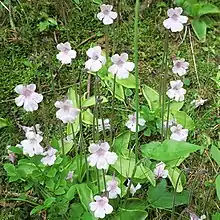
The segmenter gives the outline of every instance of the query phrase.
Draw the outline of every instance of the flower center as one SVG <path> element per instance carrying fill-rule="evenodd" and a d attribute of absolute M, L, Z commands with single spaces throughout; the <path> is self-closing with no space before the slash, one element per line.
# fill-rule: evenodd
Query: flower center
<path fill-rule="evenodd" d="M 26 88 L 23 93 L 24 96 L 27 97 L 31 96 L 32 92 L 33 93 L 30 89 Z"/>
<path fill-rule="evenodd" d="M 70 107 L 68 104 L 64 104 L 63 109 L 65 111 L 69 111 Z"/>
<path fill-rule="evenodd" d="M 177 62 L 176 65 L 176 67 L 181 68 L 182 67 L 182 63 L 181 62 Z"/>
<path fill-rule="evenodd" d="M 93 54 L 92 59 L 94 60 L 98 60 L 99 58 L 98 54 Z"/>
<path fill-rule="evenodd" d="M 104 15 L 108 15 L 109 14 L 109 10 L 107 9 L 106 8 L 103 12 Z"/>
<path fill-rule="evenodd" d="M 99 207 L 103 207 L 101 208 L 105 207 L 106 203 L 106 201 L 102 199 L 98 201 Z"/>
<path fill-rule="evenodd" d="M 179 17 L 177 14 L 174 14 L 172 17 L 173 20 L 177 21 Z"/>
<path fill-rule="evenodd" d="M 106 151 L 101 148 L 99 149 L 98 149 L 96 153 L 100 156 L 103 156 L 104 155 Z"/>

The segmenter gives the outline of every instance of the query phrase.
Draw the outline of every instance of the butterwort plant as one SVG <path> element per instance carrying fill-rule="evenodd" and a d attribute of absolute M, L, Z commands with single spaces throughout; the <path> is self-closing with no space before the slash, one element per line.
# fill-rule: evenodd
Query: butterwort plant
<path fill-rule="evenodd" d="M 56 111 L 54 115 L 61 126 L 60 134 L 55 136 L 41 130 L 47 126 L 43 121 L 40 125 L 22 126 L 23 138 L 14 146 L 7 146 L 8 161 L 4 166 L 11 182 L 15 181 L 24 183 L 26 191 L 32 189 L 39 198 L 37 203 L 26 198 L 22 200 L 31 203 L 35 207 L 31 210 L 30 215 L 39 215 L 46 211 L 48 218 L 71 219 L 89 219 L 93 220 L 100 219 L 121 219 L 122 215 L 129 219 L 146 219 L 148 215 L 147 207 L 163 209 L 172 209 L 172 218 L 175 213 L 175 207 L 179 205 L 187 205 L 189 200 L 189 193 L 184 187 L 186 176 L 180 165 L 191 153 L 202 149 L 202 147 L 186 142 L 189 132 L 194 128 L 187 123 L 183 124 L 182 114 L 188 122 L 193 123 L 188 115 L 175 106 L 183 105 L 186 91 L 181 80 L 171 80 L 169 89 L 164 85 L 163 96 L 164 114 L 158 116 L 156 135 L 147 139 L 143 139 L 144 133 L 149 126 L 145 113 L 141 111 L 142 99 L 138 98 L 143 93 L 145 100 L 143 101 L 154 114 L 161 111 L 160 95 L 157 91 L 145 85 L 139 85 L 138 50 L 139 0 L 136 0 L 134 34 L 134 63 L 129 54 L 120 51 L 110 56 L 99 46 L 90 47 L 85 53 L 88 58 L 84 64 L 84 70 L 76 75 L 86 75 L 85 71 L 97 78 L 91 81 L 94 95 L 85 100 L 82 96 L 83 90 L 81 77 L 68 92 L 67 97 L 63 100 L 56 98 L 52 105 Z M 121 126 L 115 131 L 114 117 L 110 118 L 103 105 L 110 105 L 114 113 L 116 103 L 110 103 L 101 96 L 102 88 L 96 85 L 100 71 L 105 71 L 106 80 L 114 78 L 114 83 L 131 83 L 135 91 L 134 106 L 125 106 L 124 117 L 118 118 Z M 36 84 L 16 86 L 15 91 L 19 96 L 14 100 L 17 106 L 24 107 L 25 113 L 32 114 L 39 109 L 39 105 L 43 100 L 43 96 L 35 91 Z M 162 23 L 166 29 L 175 32 L 181 31 L 188 18 L 182 15 L 183 11 L 181 8 L 172 8 L 168 10 L 169 18 Z M 71 65 L 76 56 L 76 51 L 71 47 L 70 42 L 57 44 L 59 52 L 56 56 L 61 65 Z M 96 15 L 98 20 L 102 21 L 104 25 L 109 25 L 116 21 L 117 15 L 112 5 L 102 4 L 100 12 Z M 182 58 L 170 60 L 173 64 L 172 72 L 179 77 L 184 76 L 188 70 L 189 64 Z M 160 128 L 165 129 L 166 135 L 164 139 L 160 140 Z M 197 102 L 191 102 L 197 107 L 203 105 L 205 101 L 201 100 Z M 165 196 L 162 200 L 158 201 L 158 195 Z M 116 95 L 116 88 L 110 96 Z M 144 200 L 144 208 L 140 207 Z M 89 121 L 86 125 L 82 121 Z M 135 75 L 131 74 L 134 69 Z M 111 59 L 111 63 L 106 62 Z M 95 106 L 92 111 L 91 106 Z"/>

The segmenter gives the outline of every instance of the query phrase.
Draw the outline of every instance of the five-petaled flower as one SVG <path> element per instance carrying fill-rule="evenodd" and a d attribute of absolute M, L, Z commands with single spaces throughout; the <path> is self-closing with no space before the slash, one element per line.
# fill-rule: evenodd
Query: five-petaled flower
<path fill-rule="evenodd" d="M 95 47 L 88 49 L 88 51 L 86 53 L 89 58 L 90 59 L 85 62 L 85 69 L 90 71 L 95 72 L 99 71 L 106 62 L 106 58 L 103 56 L 102 55 L 102 51 L 100 46 L 95 46 Z"/>
<path fill-rule="evenodd" d="M 33 157 L 35 155 L 39 155 L 43 153 L 43 148 L 40 144 L 40 143 L 43 139 L 43 137 L 38 134 L 35 134 L 37 133 L 31 131 L 26 133 L 26 138 L 28 138 L 22 141 L 21 140 L 21 144 L 23 148 L 23 153 L 29 155 L 31 157 Z"/>
<path fill-rule="evenodd" d="M 183 129 L 183 126 L 179 124 L 175 126 L 172 126 L 170 129 L 170 130 L 172 133 L 170 137 L 170 139 L 178 141 L 186 141 L 188 136 L 188 129 Z"/>
<path fill-rule="evenodd" d="M 175 81 L 170 81 L 170 86 L 172 87 L 168 90 L 166 94 L 167 94 L 170 99 L 173 99 L 178 102 L 181 101 L 185 100 L 184 99 L 184 95 L 186 94 L 186 90 L 183 88 L 182 88 L 183 86 L 183 82 L 181 80 L 177 80 Z"/>
<path fill-rule="evenodd" d="M 99 132 L 105 130 L 103 129 L 108 130 L 110 130 L 111 126 L 109 120 L 110 119 L 104 119 L 102 122 L 102 119 L 98 119 L 98 130 Z M 104 128 L 103 126 L 104 123 Z"/>
<path fill-rule="evenodd" d="M 113 180 L 107 181 L 106 186 L 107 184 L 107 190 L 109 194 L 109 199 L 113 199 L 117 198 L 118 197 L 116 196 L 121 194 L 121 190 L 118 186 L 118 180 L 117 182 L 114 176 L 112 179 Z"/>
<path fill-rule="evenodd" d="M 72 60 L 76 58 L 76 51 L 71 49 L 71 46 L 69 42 L 64 42 L 66 43 L 61 43 L 57 45 L 57 49 L 60 51 L 56 56 L 56 58 L 60 61 L 61 61 L 62 64 L 71 64 Z"/>
<path fill-rule="evenodd" d="M 94 216 L 97 218 L 103 218 L 101 219 L 105 218 L 105 215 L 108 214 L 112 213 L 113 209 L 113 207 L 109 204 L 108 203 L 109 201 L 107 197 L 103 196 L 104 197 L 99 196 L 95 196 L 94 199 L 96 201 L 89 203 L 90 210 L 93 212 L 94 212 Z"/>
<path fill-rule="evenodd" d="M 22 85 L 19 85 L 15 87 L 15 92 L 19 94 L 19 95 L 15 100 L 16 105 L 20 107 L 21 106 L 23 105 L 24 109 L 29 112 L 30 112 L 34 111 L 38 109 L 38 103 L 39 103 L 43 100 L 43 96 L 42 95 L 35 92 L 36 88 L 36 86 L 35 84 L 31 84 L 26 86 Z"/>
<path fill-rule="evenodd" d="M 97 16 L 100 21 L 104 21 L 102 22 L 106 25 L 112 24 L 114 19 L 118 18 L 117 17 L 117 13 L 112 11 L 113 7 L 112 5 L 107 5 L 103 4 L 100 6 L 101 12 L 98 13 Z"/>
<path fill-rule="evenodd" d="M 141 189 L 141 186 L 139 182 L 136 186 L 132 185 L 134 184 L 130 182 L 132 180 L 128 179 L 127 186 L 127 190 L 130 184 L 130 192 L 132 195 L 133 197 L 134 195 L 135 194 L 137 190 Z"/>
<path fill-rule="evenodd" d="M 127 121 L 125 125 L 133 132 L 136 132 L 136 113 L 132 113 L 134 114 L 128 116 L 129 120 Z M 144 126 L 146 122 L 144 119 L 139 117 L 138 120 L 138 125 L 140 126 Z"/>
<path fill-rule="evenodd" d="M 166 165 L 162 162 L 161 162 L 157 164 L 156 163 L 156 168 L 154 170 L 154 174 L 156 178 L 167 178 L 168 174 L 168 170 L 166 170 L 164 169 Z"/>
<path fill-rule="evenodd" d="M 56 160 L 56 154 L 57 150 L 51 147 L 41 155 L 45 155 L 44 156 L 41 160 L 42 163 L 46 166 L 46 165 L 50 166 L 54 164 Z"/>
<path fill-rule="evenodd" d="M 192 104 L 196 107 L 194 108 L 198 108 L 200 106 L 204 105 L 204 103 L 208 100 L 206 99 L 199 98 L 198 100 L 194 100 L 190 103 Z"/>
<path fill-rule="evenodd" d="M 108 169 L 108 166 L 113 164 L 117 161 L 118 155 L 117 157 L 116 153 L 112 152 L 109 151 L 110 147 L 108 143 L 107 142 L 103 142 L 103 143 L 100 142 L 97 144 L 94 143 L 89 146 L 89 152 L 92 154 L 88 157 L 88 161 L 90 165 L 91 166 L 95 166 L 99 169 Z"/>
<path fill-rule="evenodd" d="M 184 16 L 181 15 L 183 11 L 184 10 L 180 7 L 176 7 L 175 9 L 171 8 L 172 9 L 168 9 L 167 14 L 169 18 L 165 20 L 164 20 L 163 24 L 165 28 L 170 29 L 171 29 L 172 32 L 179 32 L 183 30 L 183 24 L 188 22 L 188 17 Z"/>
<path fill-rule="evenodd" d="M 64 122 L 62 123 L 69 123 L 67 122 L 73 123 L 77 117 L 80 111 L 78 108 L 74 108 L 71 100 L 67 100 L 63 101 L 56 101 L 55 103 L 55 107 L 60 109 L 56 112 L 56 117 L 61 120 Z"/>
<path fill-rule="evenodd" d="M 173 63 L 174 65 L 172 69 L 172 72 L 178 74 L 180 76 L 181 76 L 185 75 L 189 66 L 189 63 L 184 60 L 186 59 L 181 58 L 183 59 L 173 59 Z"/>
<path fill-rule="evenodd" d="M 129 72 L 133 71 L 135 64 L 132 62 L 127 62 L 128 58 L 128 54 L 126 53 L 122 53 L 121 55 L 117 54 L 116 54 L 111 57 L 111 61 L 113 62 L 113 65 L 109 67 L 108 71 L 114 75 L 116 74 L 117 78 L 120 79 L 125 79 L 129 77 Z"/>

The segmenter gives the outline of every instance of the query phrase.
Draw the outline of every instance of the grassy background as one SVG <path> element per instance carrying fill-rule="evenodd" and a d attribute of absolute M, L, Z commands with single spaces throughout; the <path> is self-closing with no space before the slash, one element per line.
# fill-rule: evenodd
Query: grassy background
<path fill-rule="evenodd" d="M 95 17 L 99 9 L 98 5 L 89 0 L 83 1 L 78 5 L 69 0 L 58 1 L 34 0 L 30 1 L 11 1 L 11 6 L 6 5 L 11 8 L 11 14 L 4 8 L 0 7 L 0 18 L 1 22 L 0 35 L 0 64 L 1 68 L 0 79 L 0 117 L 7 118 L 10 122 L 10 126 L 0 130 L 0 141 L 1 168 L 6 159 L 6 146 L 19 143 L 22 138 L 18 124 L 29 125 L 42 122 L 42 115 L 47 114 L 45 122 L 49 127 L 50 135 L 56 132 L 56 122 L 54 118 L 55 112 L 52 90 L 51 75 L 57 75 L 55 82 L 59 98 L 63 97 L 67 91 L 67 87 L 72 85 L 75 81 L 75 75 L 80 73 L 86 59 L 86 50 L 92 45 L 98 44 L 104 48 L 103 25 Z M 218 28 L 208 31 L 206 43 L 199 43 L 192 31 L 195 56 L 201 87 L 199 89 L 194 69 L 188 32 L 183 40 L 183 34 L 170 34 L 170 66 L 172 66 L 171 58 L 176 55 L 185 58 L 190 64 L 190 68 L 185 80 L 189 84 L 185 86 L 187 90 L 186 101 L 184 108 L 195 121 L 196 125 L 196 131 L 190 134 L 190 142 L 200 144 L 207 148 L 212 144 L 217 144 L 219 137 L 218 130 L 219 126 L 218 97 L 216 80 L 220 58 L 220 32 Z M 139 65 L 141 82 L 158 89 L 161 69 L 164 35 L 165 31 L 161 24 L 166 16 L 167 3 L 160 1 L 154 1 L 151 6 L 141 13 L 139 41 L 139 52 L 140 58 Z M 206 153 L 193 155 L 185 162 L 184 166 L 194 170 L 189 176 L 187 184 L 190 188 L 195 181 L 196 185 L 194 191 L 192 209 L 200 213 L 204 211 L 213 214 L 219 207 L 212 181 L 214 180 L 215 173 Z M 111 54 L 125 52 L 132 58 L 133 54 L 133 43 L 134 1 L 123 1 L 120 24 L 112 25 L 110 29 L 110 36 Z M 24 113 L 21 108 L 16 107 L 14 100 L 16 96 L 14 89 L 17 84 L 27 84 L 34 83 L 39 84 L 44 95 L 44 111 L 41 107 L 33 116 Z M 56 47 L 57 43 L 70 41 L 73 48 L 77 50 L 78 57 L 71 66 L 63 66 L 57 74 L 60 65 L 56 58 L 57 51 Z M 0 219 L 30 219 L 27 214 L 31 209 L 24 204 L 10 203 L 6 207 L 0 202 L 1 215 Z M 1 198 L 7 197 L 7 193 L 20 193 L 20 189 L 15 183 L 8 185 L 6 175 L 3 169 L 0 169 L 1 181 Z M 51 27 L 44 31 L 39 31 L 39 24 L 48 17 L 55 19 L 58 23 L 57 27 Z M 199 96 L 209 100 L 203 107 L 196 110 L 191 108 L 190 102 Z M 153 211 L 149 216 L 156 216 L 155 219 L 165 219 L 163 211 Z M 87 75 L 83 74 L 83 86 L 86 87 L 87 81 Z M 220 6 L 219 0 L 212 0 L 216 5 Z M 125 113 L 118 112 L 118 118 L 123 114 L 126 119 Z M 173 78 L 171 71 L 168 75 Z M 119 123 L 119 127 L 124 125 Z"/>

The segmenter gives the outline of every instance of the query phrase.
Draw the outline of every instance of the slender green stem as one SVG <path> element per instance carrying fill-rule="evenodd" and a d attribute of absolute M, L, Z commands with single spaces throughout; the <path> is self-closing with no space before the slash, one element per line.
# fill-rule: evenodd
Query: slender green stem
<path fill-rule="evenodd" d="M 100 101 L 99 103 L 99 110 L 102 124 L 102 130 L 105 142 L 107 137 L 106 135 L 106 132 L 105 127 L 103 114 L 102 105 Z"/>
<path fill-rule="evenodd" d="M 165 138 L 169 137 L 168 136 L 169 120 L 170 110 L 170 98 L 168 101 L 167 112 L 167 116 L 166 125 L 165 134 Z"/>
<path fill-rule="evenodd" d="M 161 129 L 161 141 L 163 141 L 164 137 L 164 128 L 165 130 L 164 123 L 165 106 L 166 92 L 166 87 L 168 72 L 168 51 L 169 41 L 168 43 L 169 37 L 169 33 L 167 29 L 166 32 L 165 42 L 164 49 L 164 57 L 163 64 L 164 70 L 164 74 L 162 78 L 162 95 L 161 99 L 162 97 L 161 103 L 162 101 L 161 112 L 161 117 L 162 122 Z"/>
<path fill-rule="evenodd" d="M 96 171 L 97 177 L 98 190 L 99 194 L 101 193 L 101 189 L 99 175 L 99 171 L 96 167 L 96 169 L 97 173 Z"/>
<path fill-rule="evenodd" d="M 105 171 L 106 170 L 102 169 L 103 179 L 105 190 L 105 192 L 107 192 L 107 188 L 105 176 Z"/>
<path fill-rule="evenodd" d="M 106 65 L 108 68 L 108 63 L 109 49 L 109 42 L 108 29 L 108 25 L 105 25 L 104 29 L 105 28 L 104 32 L 105 32 L 104 38 L 105 36 L 105 43 L 106 57 Z"/>
<path fill-rule="evenodd" d="M 139 78 L 138 61 L 138 30 L 139 14 L 139 10 L 140 4 L 139 0 L 136 0 L 135 11 L 135 15 L 134 32 L 134 51 L 135 55 L 134 59 L 135 63 L 135 86 L 136 84 L 135 93 L 135 98 L 136 116 L 136 124 L 135 141 L 135 150 L 136 162 L 137 164 L 138 158 L 138 132 L 139 126 L 138 128 L 139 112 Z"/>
<path fill-rule="evenodd" d="M 64 145 L 64 140 L 62 139 L 64 139 L 62 127 L 61 121 L 59 121 L 59 129 L 61 137 L 61 146 L 62 154 L 64 155 L 65 154 Z"/>
<path fill-rule="evenodd" d="M 180 181 L 181 176 L 185 171 L 186 170 L 182 170 L 179 175 L 177 179 L 176 185 L 175 186 L 173 198 L 172 207 L 171 220 L 174 220 L 175 210 L 175 203 L 176 193 L 179 181 Z"/>
<path fill-rule="evenodd" d="M 111 119 L 110 124 L 111 122 L 110 135 L 111 139 L 110 143 L 112 144 L 113 140 L 113 135 L 114 121 L 114 111 L 115 107 L 114 109 L 115 96 L 116 82 L 116 74 L 114 75 L 113 84 L 113 89 L 112 93 L 113 91 L 112 102 L 112 106 L 111 115 Z"/>

